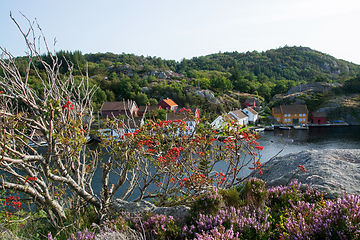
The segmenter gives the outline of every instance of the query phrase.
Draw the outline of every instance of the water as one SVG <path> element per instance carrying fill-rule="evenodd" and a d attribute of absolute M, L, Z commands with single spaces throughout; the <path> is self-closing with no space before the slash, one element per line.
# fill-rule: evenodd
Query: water
<path fill-rule="evenodd" d="M 260 162 L 265 162 L 275 155 L 281 150 L 284 150 L 277 156 L 282 156 L 289 153 L 314 149 L 318 150 L 329 149 L 356 149 L 360 148 L 360 126 L 345 126 L 343 127 L 312 127 L 308 130 L 284 130 L 276 129 L 273 131 L 267 131 L 259 133 L 262 137 L 256 141 L 265 148 L 261 152 Z M 95 193 L 99 194 L 101 189 L 101 168 L 98 168 L 93 180 L 92 185 Z M 110 182 L 115 183 L 119 177 L 111 173 L 110 178 Z M 245 176 L 251 173 L 252 170 L 246 169 L 240 173 L 240 177 L 244 174 Z M 219 163 L 216 168 L 217 171 L 226 168 L 224 164 Z M 120 197 L 123 192 L 121 187 L 115 195 L 115 197 Z M 137 190 L 129 200 L 135 199 L 138 195 L 138 191 Z M 156 189 L 156 185 L 154 183 L 149 190 L 152 191 Z"/>
<path fill-rule="evenodd" d="M 278 156 L 282 156 L 289 153 L 306 150 L 343 149 L 360 149 L 360 126 L 346 126 L 340 127 L 310 127 L 309 130 L 297 130 L 293 129 L 289 130 L 284 130 L 276 129 L 273 131 L 267 131 L 259 133 L 262 137 L 257 141 L 265 148 L 262 152 L 262 162 L 266 161 L 276 154 L 284 147 L 284 150 Z"/>

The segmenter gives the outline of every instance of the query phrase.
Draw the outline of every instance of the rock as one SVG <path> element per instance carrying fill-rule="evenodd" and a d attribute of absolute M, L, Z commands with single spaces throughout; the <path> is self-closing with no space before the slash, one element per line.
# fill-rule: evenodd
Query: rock
<path fill-rule="evenodd" d="M 295 179 L 304 184 L 308 184 L 320 191 L 324 191 L 326 194 L 326 198 L 334 199 L 338 196 L 342 196 L 345 192 L 353 194 L 360 194 L 360 149 L 328 149 L 326 150 L 308 150 L 289 154 L 275 158 L 264 167 L 263 172 L 263 176 L 256 172 L 255 176 L 266 181 L 267 186 L 272 187 L 270 186 L 286 185 L 288 181 L 292 178 L 291 182 Z M 306 172 L 299 171 L 292 179 L 293 174 L 298 171 L 300 165 L 305 166 Z"/>
<path fill-rule="evenodd" d="M 300 92 L 307 92 L 311 91 L 316 92 L 325 92 L 330 90 L 338 85 L 338 84 L 331 83 L 317 82 L 315 83 L 311 83 L 301 84 L 297 86 L 295 86 L 289 89 L 287 94 L 292 94 Z"/>
<path fill-rule="evenodd" d="M 114 199 L 111 206 L 113 210 L 118 211 L 116 212 L 126 211 L 131 213 L 135 213 L 152 212 L 156 214 L 162 214 L 167 216 L 171 216 L 176 220 L 177 220 L 181 223 L 185 223 L 185 219 L 189 212 L 190 208 L 186 206 L 164 207 L 157 207 L 153 204 L 144 200 L 141 200 L 137 202 L 129 202 L 119 199 Z"/>
<path fill-rule="evenodd" d="M 165 73 L 161 72 L 159 74 L 159 78 L 164 79 L 168 78 L 167 77 L 167 75 Z"/>
<path fill-rule="evenodd" d="M 156 207 L 155 205 L 149 202 L 142 200 L 135 202 L 129 202 L 119 199 L 114 199 L 114 201 L 112 203 L 112 208 L 115 210 L 119 211 L 136 212 L 138 213 L 145 212 L 153 211 Z"/>
<path fill-rule="evenodd" d="M 151 70 L 153 71 L 149 74 L 152 76 L 157 76 L 158 75 L 158 71 L 155 70 Z"/>
<path fill-rule="evenodd" d="M 299 105 L 307 103 L 305 102 L 307 101 L 297 98 L 296 98 L 294 102 L 291 104 L 295 105 Z"/>
<path fill-rule="evenodd" d="M 345 121 L 351 125 L 360 125 L 360 123 L 357 118 L 353 116 L 348 113 L 346 116 Z"/>
<path fill-rule="evenodd" d="M 218 99 L 214 96 L 213 92 L 212 92 L 208 90 L 199 90 L 194 92 L 196 93 L 196 94 L 208 99 L 210 103 L 217 104 L 221 103 L 220 102 L 219 99 Z"/>

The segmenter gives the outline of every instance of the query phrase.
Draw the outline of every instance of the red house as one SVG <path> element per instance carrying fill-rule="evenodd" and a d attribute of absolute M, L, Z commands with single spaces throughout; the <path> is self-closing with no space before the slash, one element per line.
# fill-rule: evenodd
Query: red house
<path fill-rule="evenodd" d="M 176 110 L 178 107 L 178 105 L 171 99 L 168 98 L 164 99 L 160 102 L 158 104 L 162 109 L 176 111 Z"/>
<path fill-rule="evenodd" d="M 137 114 L 138 108 L 135 102 L 136 101 L 127 100 L 129 101 L 115 102 L 104 102 L 101 108 L 100 107 L 101 115 L 104 117 L 112 118 L 120 115 L 131 116 L 136 116 Z"/>
<path fill-rule="evenodd" d="M 255 98 L 247 98 L 243 104 L 243 107 L 246 108 L 251 107 L 249 108 L 255 109 L 259 107 L 260 107 L 260 102 Z"/>
<path fill-rule="evenodd" d="M 311 123 L 316 124 L 326 124 L 327 122 L 327 117 L 326 112 L 312 112 L 310 118 Z"/>

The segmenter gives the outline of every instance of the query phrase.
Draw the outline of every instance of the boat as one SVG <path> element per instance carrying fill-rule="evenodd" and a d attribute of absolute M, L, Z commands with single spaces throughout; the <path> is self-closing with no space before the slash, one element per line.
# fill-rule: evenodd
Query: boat
<path fill-rule="evenodd" d="M 264 128 L 257 128 L 253 130 L 256 132 L 262 132 L 266 129 Z"/>
<path fill-rule="evenodd" d="M 299 130 L 308 130 L 309 128 L 307 124 L 299 124 L 301 125 L 296 125 L 292 128 Z"/>
<path fill-rule="evenodd" d="M 268 131 L 274 131 L 274 125 L 270 125 L 272 126 L 265 126 L 265 129 L 263 130 Z"/>
<path fill-rule="evenodd" d="M 284 125 L 286 126 L 279 126 L 279 129 L 284 130 L 290 130 L 291 128 L 292 127 L 288 126 Z"/>

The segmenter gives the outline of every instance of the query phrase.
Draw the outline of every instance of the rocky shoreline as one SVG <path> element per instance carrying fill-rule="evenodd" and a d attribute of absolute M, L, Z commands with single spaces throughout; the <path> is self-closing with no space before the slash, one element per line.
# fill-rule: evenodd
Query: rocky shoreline
<path fill-rule="evenodd" d="M 291 182 L 296 179 L 303 184 L 308 184 L 318 190 L 326 193 L 325 198 L 334 199 L 339 196 L 343 196 L 345 192 L 348 193 L 360 195 L 360 149 L 328 149 L 324 150 L 308 150 L 292 153 L 279 157 L 274 158 L 273 160 L 265 165 L 262 171 L 263 175 L 256 173 L 255 177 L 264 180 L 269 188 L 280 185 L 284 186 L 290 181 Z M 133 212 L 153 212 L 157 214 L 163 214 L 168 216 L 172 216 L 176 219 L 180 219 L 185 220 L 185 217 L 188 213 L 189 207 L 181 206 L 167 208 L 165 207 L 157 207 L 153 204 L 143 200 L 138 202 L 126 202 L 116 198 L 112 203 L 112 208 L 118 212 L 124 211 Z M 306 171 L 299 171 L 299 165 L 305 167 Z"/>
<path fill-rule="evenodd" d="M 256 172 L 255 177 L 263 179 L 269 187 L 281 185 L 286 185 L 289 179 L 296 179 L 303 184 L 308 184 L 320 191 L 326 192 L 326 198 L 333 199 L 339 196 L 343 196 L 345 192 L 360 195 L 360 149 L 327 149 L 325 150 L 307 150 L 288 154 L 280 157 L 276 157 L 263 168 L 263 176 Z M 292 175 L 299 170 L 299 165 L 305 166 L 306 172 L 300 171 L 292 178 Z"/>

